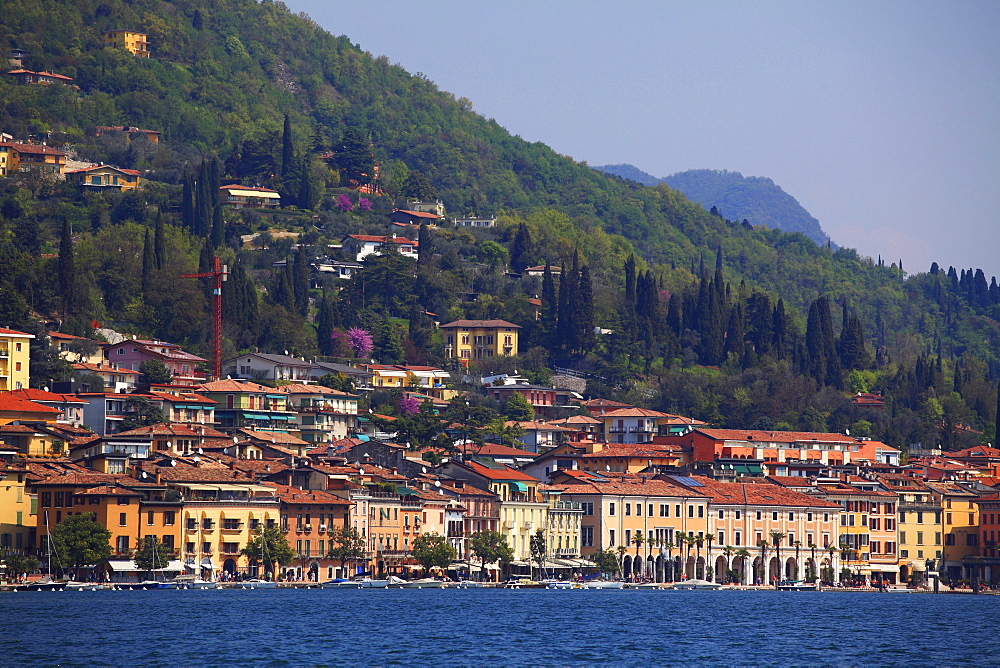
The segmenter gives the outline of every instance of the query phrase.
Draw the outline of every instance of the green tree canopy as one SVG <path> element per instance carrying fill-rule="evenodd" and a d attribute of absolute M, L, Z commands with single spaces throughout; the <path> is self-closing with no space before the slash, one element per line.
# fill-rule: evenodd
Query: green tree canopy
<path fill-rule="evenodd" d="M 172 374 L 165 364 L 158 360 L 150 359 L 142 362 L 139 369 L 141 373 L 139 382 L 146 385 L 155 384 L 169 384 L 172 379 Z"/>
<path fill-rule="evenodd" d="M 526 397 L 520 393 L 514 391 L 505 403 L 503 411 L 506 417 L 514 421 L 529 421 L 534 419 L 534 409 Z"/>
<path fill-rule="evenodd" d="M 497 531 L 486 530 L 474 533 L 470 539 L 470 549 L 481 562 L 481 577 L 485 572 L 486 564 L 497 562 L 508 563 L 514 559 L 513 549 L 508 545 L 505 535 Z"/>
<path fill-rule="evenodd" d="M 110 557 L 113 551 L 110 544 L 111 532 L 98 522 L 93 513 L 80 513 L 67 516 L 51 530 L 50 543 L 54 562 L 62 569 L 72 567 L 77 573 L 81 567 L 94 565 Z"/>
<path fill-rule="evenodd" d="M 457 555 L 456 549 L 448 543 L 446 537 L 436 533 L 428 533 L 414 539 L 411 551 L 414 557 L 426 571 L 434 567 L 446 568 Z"/>
<path fill-rule="evenodd" d="M 160 542 L 156 536 L 144 536 L 136 550 L 133 558 L 138 568 L 142 571 L 151 571 L 164 568 L 170 560 L 171 548 L 164 543 Z"/>
<path fill-rule="evenodd" d="M 295 555 L 285 536 L 277 526 L 261 526 L 245 547 L 241 551 L 240 553 L 265 565 L 265 570 L 272 570 L 274 562 L 284 567 L 291 563 Z"/>
<path fill-rule="evenodd" d="M 345 526 L 336 528 L 329 533 L 329 545 L 328 556 L 333 559 L 340 560 L 342 569 L 348 561 L 360 561 L 366 558 L 367 554 L 366 542 L 357 529 L 352 527 Z"/>

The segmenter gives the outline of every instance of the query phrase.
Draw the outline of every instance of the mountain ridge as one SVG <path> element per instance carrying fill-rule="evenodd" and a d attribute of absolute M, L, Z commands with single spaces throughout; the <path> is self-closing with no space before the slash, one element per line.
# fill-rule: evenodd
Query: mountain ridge
<path fill-rule="evenodd" d="M 788 232 L 801 232 L 821 246 L 832 240 L 822 229 L 818 220 L 813 216 L 791 195 L 787 193 L 770 178 L 758 176 L 745 177 L 740 172 L 725 170 L 696 169 L 688 170 L 664 177 L 655 177 L 628 163 L 593 167 L 600 172 L 609 173 L 649 186 L 663 183 L 683 193 L 690 199 L 708 209 L 715 208 L 720 215 L 748 221 L 752 225 L 763 225 Z"/>

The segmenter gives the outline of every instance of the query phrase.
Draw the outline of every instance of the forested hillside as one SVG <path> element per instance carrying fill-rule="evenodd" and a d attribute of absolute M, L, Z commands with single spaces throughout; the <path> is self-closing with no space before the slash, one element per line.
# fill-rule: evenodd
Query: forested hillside
<path fill-rule="evenodd" d="M 663 183 L 681 192 L 691 200 L 724 216 L 746 221 L 755 226 L 763 226 L 788 232 L 800 232 L 820 245 L 826 245 L 830 238 L 822 229 L 818 220 L 802 207 L 797 200 L 767 177 L 745 177 L 738 172 L 705 169 L 689 170 L 661 178 L 654 177 L 629 164 L 617 164 L 594 167 L 600 171 L 651 186 Z"/>
<path fill-rule="evenodd" d="M 253 348 L 350 359 L 345 331 L 353 327 L 370 331 L 379 360 L 444 363 L 432 319 L 503 317 L 525 326 L 521 357 L 508 363 L 542 381 L 557 363 L 590 375 L 590 390 L 728 425 L 868 430 L 894 444 L 992 438 L 1000 328 L 1000 287 L 972 268 L 906 276 L 902 267 L 819 246 L 803 235 L 759 228 L 706 211 L 666 184 L 649 187 L 593 170 L 538 143 L 528 143 L 472 111 L 471 104 L 288 11 L 281 3 L 246 0 L 0 0 L 0 48 L 26 50 L 23 68 L 72 76 L 74 85 L 16 85 L 9 76 L 0 81 L 0 131 L 60 148 L 78 160 L 139 170 L 145 187 L 128 193 L 82 193 L 67 183 L 26 174 L 0 180 L 0 325 L 39 329 L 38 321 L 85 335 L 94 321 L 205 351 L 208 338 L 207 287 L 179 275 L 207 267 L 216 253 L 234 270 L 224 292 L 226 354 Z M 348 233 L 387 234 L 390 209 L 410 199 L 441 197 L 450 216 L 499 215 L 495 229 L 422 228 L 420 263 L 393 254 L 369 259 L 349 283 L 309 273 L 318 260 L 349 258 L 335 247 Z M 227 210 L 218 200 L 218 186 L 234 182 L 277 189 L 284 203 L 279 212 Z M 123 27 L 148 33 L 151 59 L 103 45 L 103 31 Z M 888 407 L 878 412 L 853 405 L 848 393 L 862 390 L 885 391 Z M 117 125 L 160 131 L 160 143 L 102 133 L 96 128 Z M 41 384 L 65 371 L 38 352 L 33 382 Z M 526 266 L 562 265 L 561 276 L 531 277 L 520 273 Z M 298 233 L 298 249 L 277 230 Z M 543 301 L 538 321 L 532 298 Z"/>

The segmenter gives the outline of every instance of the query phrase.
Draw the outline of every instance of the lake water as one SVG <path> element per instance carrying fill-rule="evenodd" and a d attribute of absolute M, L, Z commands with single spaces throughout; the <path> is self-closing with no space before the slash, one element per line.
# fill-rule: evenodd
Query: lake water
<path fill-rule="evenodd" d="M 311 665 L 646 665 L 667 664 L 760 665 L 985 665 L 999 662 L 994 623 L 1000 614 L 1000 596 L 853 593 L 837 592 L 574 590 L 368 590 L 247 590 L 0 593 L 0 665 L 181 665 L 230 664 Z"/>

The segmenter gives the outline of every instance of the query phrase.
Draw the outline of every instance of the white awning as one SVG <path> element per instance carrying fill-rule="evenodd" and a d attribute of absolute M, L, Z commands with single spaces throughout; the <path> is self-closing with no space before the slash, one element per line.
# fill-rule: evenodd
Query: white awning
<path fill-rule="evenodd" d="M 892 573 L 898 573 L 900 570 L 898 565 L 890 565 L 872 564 L 869 569 L 873 572 Z"/>
<path fill-rule="evenodd" d="M 201 560 L 200 565 L 203 568 L 211 570 L 215 568 L 215 567 L 210 557 L 206 557 Z"/>
<path fill-rule="evenodd" d="M 130 560 L 109 560 L 107 563 L 110 569 L 117 572 L 134 572 L 139 570 L 134 561 Z"/>

